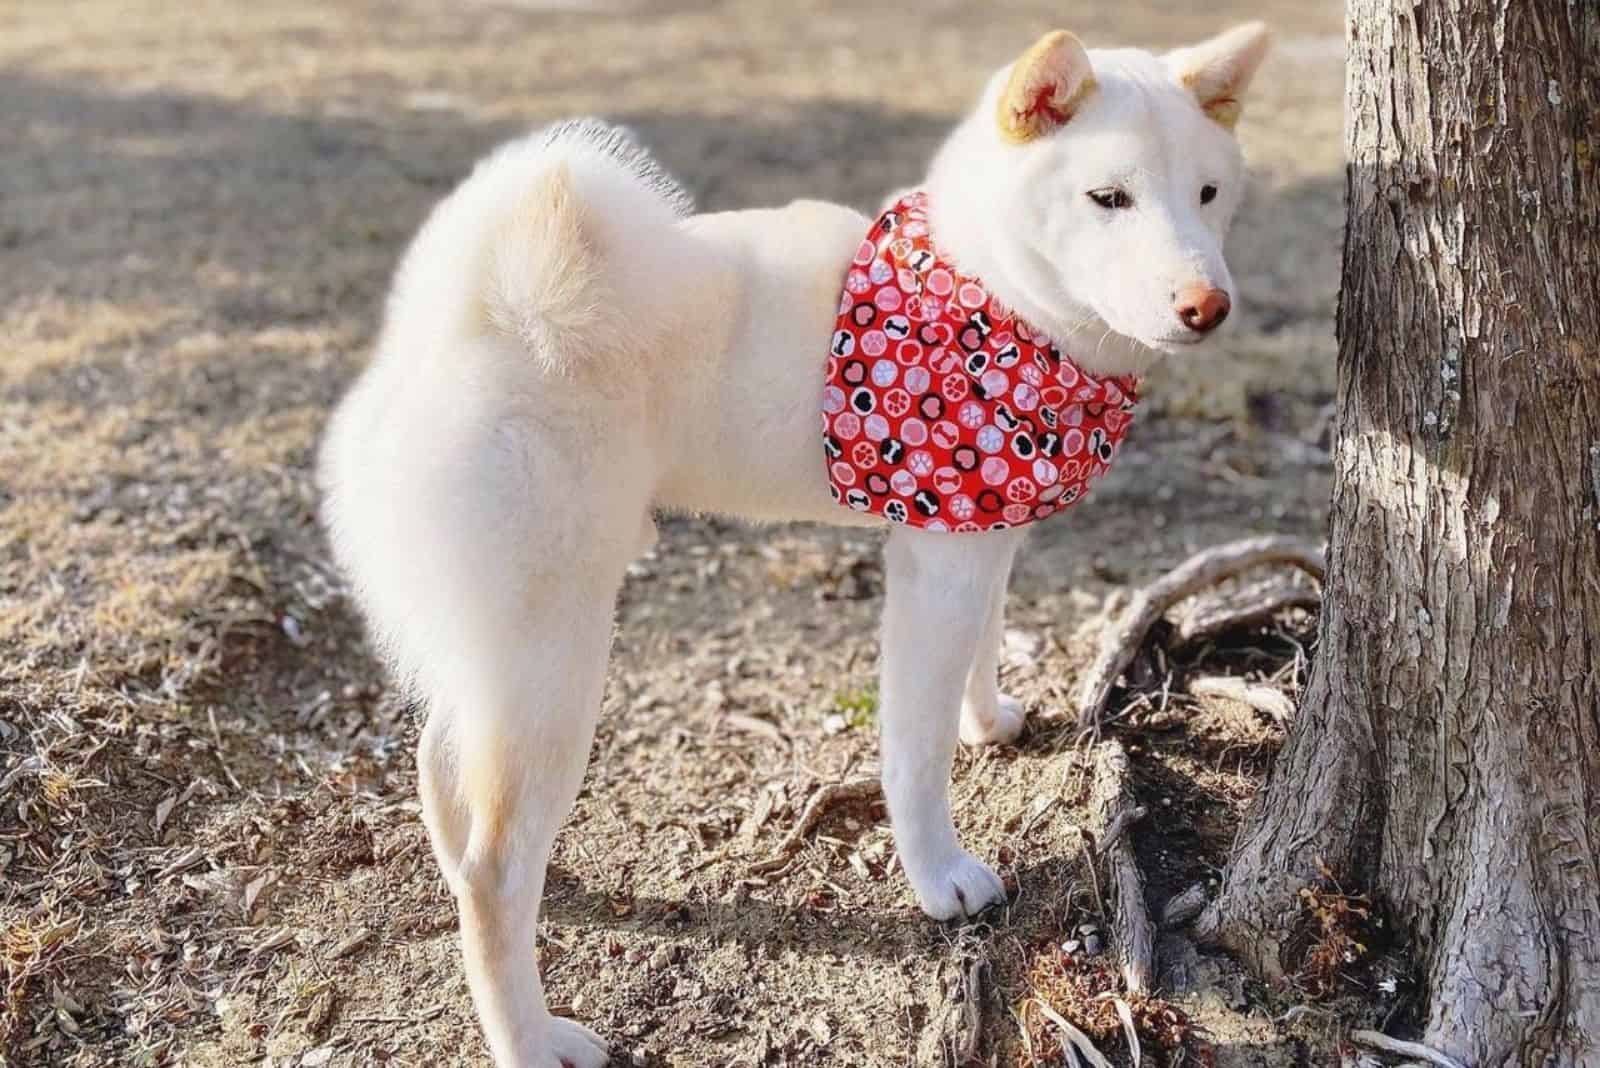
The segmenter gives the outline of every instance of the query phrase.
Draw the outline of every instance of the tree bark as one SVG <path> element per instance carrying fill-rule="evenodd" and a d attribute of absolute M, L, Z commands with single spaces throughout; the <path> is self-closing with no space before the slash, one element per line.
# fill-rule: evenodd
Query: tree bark
<path fill-rule="evenodd" d="M 1591 0 L 1349 0 L 1347 89 L 1348 213 L 1340 314 L 1339 414 L 1327 583 L 1313 678 L 1277 765 L 1243 825 L 1220 892 L 1199 929 L 1271 979 L 1297 968 L 1298 893 L 1326 865 L 1345 888 L 1372 892 L 1396 923 L 1426 993 L 1421 1040 L 1469 1065 L 1600 1065 L 1600 429 L 1600 5 Z"/>

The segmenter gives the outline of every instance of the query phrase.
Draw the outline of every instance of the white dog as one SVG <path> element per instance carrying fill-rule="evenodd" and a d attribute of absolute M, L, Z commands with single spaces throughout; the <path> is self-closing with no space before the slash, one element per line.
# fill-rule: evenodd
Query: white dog
<path fill-rule="evenodd" d="M 458 902 L 467 975 L 489 1044 L 500 1066 L 593 1068 L 607 1059 L 603 1042 L 587 1028 L 548 1012 L 533 948 L 548 855 L 580 784 L 600 707 L 617 591 L 627 564 L 654 541 L 654 509 L 889 526 L 881 685 L 882 779 L 901 863 L 922 908 L 936 920 L 973 914 L 1005 897 L 1000 879 L 958 843 L 946 793 L 955 745 L 1010 741 L 1023 727 L 1024 709 L 996 689 L 1003 598 L 1022 523 L 1065 506 L 1111 461 L 1140 375 L 1154 358 L 1197 345 L 1228 312 L 1232 282 L 1220 249 L 1242 190 L 1241 156 L 1232 133 L 1242 94 L 1266 51 L 1266 31 L 1254 24 L 1164 56 L 1133 50 L 1087 52 L 1070 33 L 1050 33 L 989 82 L 975 110 L 954 130 L 919 189 L 876 222 L 836 204 L 802 201 L 780 209 L 693 216 L 686 197 L 625 134 L 593 122 L 570 123 L 500 148 L 435 209 L 401 263 L 374 360 L 336 412 L 319 467 L 333 545 L 388 660 L 429 707 L 419 755 L 421 797 L 434 850 Z"/>

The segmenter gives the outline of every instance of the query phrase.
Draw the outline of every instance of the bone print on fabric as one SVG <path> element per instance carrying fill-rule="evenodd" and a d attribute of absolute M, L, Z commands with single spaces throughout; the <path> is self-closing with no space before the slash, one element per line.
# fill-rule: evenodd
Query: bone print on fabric
<path fill-rule="evenodd" d="M 1002 529 L 1045 518 L 1077 502 L 1110 467 L 1133 417 L 1139 381 L 1131 376 L 1095 379 L 994 297 L 977 279 L 961 274 L 939 250 L 929 230 L 926 194 L 918 190 L 900 199 L 877 220 L 859 247 L 846 277 L 828 358 L 822 424 L 830 491 L 841 505 L 926 530 L 968 532 Z"/>

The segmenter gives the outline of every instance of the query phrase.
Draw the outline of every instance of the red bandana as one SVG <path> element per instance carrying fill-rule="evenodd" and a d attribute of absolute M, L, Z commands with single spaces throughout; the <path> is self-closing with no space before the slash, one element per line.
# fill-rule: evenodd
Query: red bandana
<path fill-rule="evenodd" d="M 1076 502 L 1107 471 L 1132 420 L 1138 382 L 1134 376 L 1094 379 L 1061 353 L 1049 338 L 1017 317 L 974 278 L 959 273 L 935 245 L 929 230 L 926 193 L 913 191 L 881 215 L 861 244 L 846 278 L 827 366 L 823 406 L 823 431 L 831 493 L 842 505 L 926 530 L 963 532 L 1002 529 L 1042 519 Z"/>

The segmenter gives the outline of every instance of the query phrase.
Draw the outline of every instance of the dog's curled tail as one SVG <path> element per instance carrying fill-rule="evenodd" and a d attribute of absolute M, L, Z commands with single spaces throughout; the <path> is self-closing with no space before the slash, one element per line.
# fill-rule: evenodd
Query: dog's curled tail
<path fill-rule="evenodd" d="M 617 355 L 643 342 L 629 328 L 651 320 L 649 304 L 667 299 L 673 259 L 685 245 L 678 224 L 693 209 L 689 196 L 622 127 L 588 119 L 563 122 L 505 145 L 486 158 L 421 231 L 396 286 L 397 297 L 407 292 L 416 299 L 395 301 L 390 308 L 433 306 L 463 283 L 472 288 L 455 307 L 467 318 L 458 328 L 512 338 L 551 373 L 567 373 L 580 363 Z"/>
<path fill-rule="evenodd" d="M 484 313 L 492 327 L 523 342 L 533 354 L 560 370 L 576 357 L 591 359 L 628 349 L 629 325 L 648 319 L 636 305 L 656 291 L 668 289 L 665 277 L 651 277 L 653 267 L 671 270 L 662 255 L 674 242 L 677 222 L 691 210 L 690 198 L 623 129 L 589 119 L 555 125 L 536 137 L 527 150 L 537 174 L 511 205 L 509 215 L 495 231 L 483 294 Z"/>

